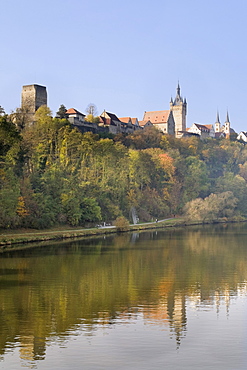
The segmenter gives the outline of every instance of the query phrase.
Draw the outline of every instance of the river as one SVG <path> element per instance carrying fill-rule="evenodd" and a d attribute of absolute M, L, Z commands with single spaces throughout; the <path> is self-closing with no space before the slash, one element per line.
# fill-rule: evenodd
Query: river
<path fill-rule="evenodd" d="M 247 357 L 247 225 L 243 223 L 182 228 L 116 235 L 44 245 L 18 252 L 0 254 L 0 369 L 81 369 L 88 370 L 113 369 L 124 370 L 183 369 L 239 370 L 246 369 Z"/>

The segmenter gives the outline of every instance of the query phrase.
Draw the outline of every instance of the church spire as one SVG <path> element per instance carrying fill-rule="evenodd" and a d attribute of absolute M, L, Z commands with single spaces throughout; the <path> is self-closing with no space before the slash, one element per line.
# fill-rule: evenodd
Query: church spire
<path fill-rule="evenodd" d="M 173 103 L 173 105 L 178 105 L 183 104 L 183 100 L 180 94 L 180 86 L 178 81 L 177 89 L 177 93 Z"/>
<path fill-rule="evenodd" d="M 224 131 L 226 138 L 228 138 L 229 140 L 230 136 L 230 131 L 231 133 L 230 125 L 229 114 L 227 109 L 226 122 L 225 120 Z"/>
<path fill-rule="evenodd" d="M 178 80 L 177 92 L 177 96 L 181 97 L 180 96 L 180 87 L 179 82 Z"/>
<path fill-rule="evenodd" d="M 229 118 L 229 114 L 227 109 L 226 122 L 227 123 L 231 122 L 230 121 Z"/>
<path fill-rule="evenodd" d="M 216 133 L 220 133 L 221 131 L 221 125 L 219 116 L 219 112 L 217 109 L 217 113 L 215 125 L 215 131 Z"/>
<path fill-rule="evenodd" d="M 219 111 L 217 110 L 216 122 L 214 123 L 220 123 L 219 115 Z"/>

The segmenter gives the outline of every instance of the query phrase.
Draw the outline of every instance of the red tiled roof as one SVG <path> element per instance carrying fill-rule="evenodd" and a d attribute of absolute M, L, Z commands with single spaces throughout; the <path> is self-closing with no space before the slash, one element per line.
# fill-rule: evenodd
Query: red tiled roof
<path fill-rule="evenodd" d="M 66 113 L 67 114 L 79 114 L 85 116 L 84 114 L 73 108 L 71 108 L 67 110 Z"/>
<path fill-rule="evenodd" d="M 162 111 L 153 111 L 145 112 L 144 115 L 143 120 L 149 120 L 153 123 L 166 123 L 169 117 L 170 111 L 171 110 L 164 110 Z"/>
<path fill-rule="evenodd" d="M 129 117 L 120 117 L 119 119 L 120 121 L 126 123 L 130 123 L 128 122 L 132 119 Z"/>
<path fill-rule="evenodd" d="M 135 118 L 131 118 L 131 121 L 134 126 L 138 120 L 136 117 Z"/>

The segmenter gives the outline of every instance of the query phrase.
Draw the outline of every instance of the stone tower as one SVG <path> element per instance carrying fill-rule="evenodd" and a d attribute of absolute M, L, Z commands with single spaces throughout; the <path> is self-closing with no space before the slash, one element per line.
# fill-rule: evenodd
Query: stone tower
<path fill-rule="evenodd" d="M 219 117 L 219 112 L 217 112 L 217 115 L 215 125 L 215 132 L 221 132 L 221 125 Z"/>
<path fill-rule="evenodd" d="M 175 137 L 179 136 L 177 131 L 186 131 L 186 120 L 187 108 L 187 104 L 186 99 L 183 99 L 180 94 L 180 87 L 178 82 L 177 92 L 174 102 L 172 98 L 171 97 L 170 106 L 170 110 L 172 111 L 175 123 Z"/>
<path fill-rule="evenodd" d="M 21 102 L 21 106 L 22 108 L 28 116 L 28 121 L 33 123 L 34 119 L 34 115 L 38 108 L 43 105 L 47 105 L 47 94 L 46 87 L 35 84 L 31 85 L 27 85 L 23 86 L 22 91 Z"/>

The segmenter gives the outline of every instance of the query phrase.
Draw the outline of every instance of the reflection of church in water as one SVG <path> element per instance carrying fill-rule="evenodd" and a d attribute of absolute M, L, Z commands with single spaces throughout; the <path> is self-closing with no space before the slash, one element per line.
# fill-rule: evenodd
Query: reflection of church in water
<path fill-rule="evenodd" d="M 43 338 L 37 337 L 33 335 L 21 335 L 20 338 L 20 344 L 21 342 L 20 351 L 20 358 L 26 361 L 30 361 L 43 360 L 45 359 L 46 345 L 46 339 L 44 336 Z"/>
<path fill-rule="evenodd" d="M 177 347 L 180 347 L 181 339 L 186 336 L 187 326 L 187 322 L 186 309 L 188 305 L 197 309 L 206 305 L 207 306 L 216 307 L 216 313 L 218 314 L 220 310 L 220 306 L 224 306 L 228 316 L 230 303 L 230 296 L 231 288 L 226 284 L 222 289 L 214 291 L 212 295 L 203 296 L 202 292 L 198 289 L 193 292 L 177 292 L 171 291 L 161 297 L 156 307 L 143 309 L 143 315 L 145 320 L 150 324 L 165 325 L 169 325 L 170 330 L 176 339 Z M 243 293 L 239 287 L 237 294 Z M 244 291 L 246 291 L 247 287 L 243 287 Z M 163 284 L 162 291 L 164 288 L 164 284 Z"/>

